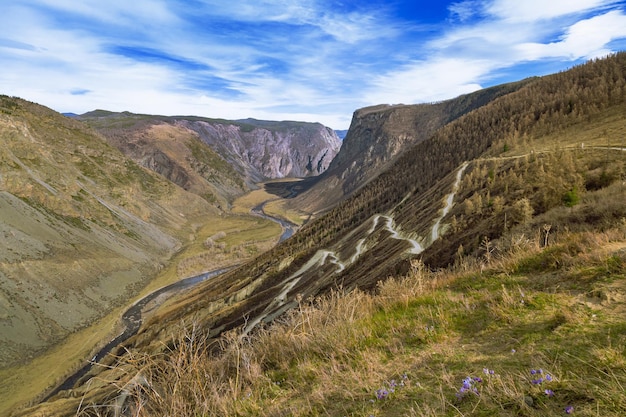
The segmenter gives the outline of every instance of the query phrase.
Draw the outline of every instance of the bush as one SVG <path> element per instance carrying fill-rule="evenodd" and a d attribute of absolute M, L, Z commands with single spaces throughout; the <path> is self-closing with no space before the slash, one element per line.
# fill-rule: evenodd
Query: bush
<path fill-rule="evenodd" d="M 563 198 L 564 204 L 568 207 L 572 207 L 578 204 L 580 199 L 580 198 L 577 191 L 575 187 L 570 190 L 570 191 L 566 192 Z"/>

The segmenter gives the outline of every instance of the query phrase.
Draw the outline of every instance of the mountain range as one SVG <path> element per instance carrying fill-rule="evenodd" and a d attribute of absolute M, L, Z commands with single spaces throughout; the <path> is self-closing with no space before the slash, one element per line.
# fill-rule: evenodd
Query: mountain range
<path fill-rule="evenodd" d="M 162 117 L 125 113 L 113 113 L 99 110 L 76 116 L 77 120 L 84 121 L 106 137 L 109 142 L 139 164 L 160 174 L 181 187 L 202 196 L 209 201 L 218 202 L 226 207 L 234 198 L 255 187 L 257 183 L 271 179 L 315 176 L 324 172 L 339 150 L 341 143 L 334 131 L 320 124 L 297 122 L 276 122 L 251 119 L 231 121 L 191 117 Z"/>
<path fill-rule="evenodd" d="M 318 124 L 254 121 L 234 122 L 148 116 L 98 111 L 68 118 L 39 105 L 5 95 L 1 100 L 0 136 L 3 141 L 0 172 L 2 232 L 0 282 L 0 351 L 0 366 L 5 367 L 19 363 L 54 345 L 69 334 L 103 316 L 113 308 L 124 304 L 143 287 L 188 240 L 193 240 L 196 224 L 218 217 L 236 197 L 256 187 L 258 182 L 287 175 L 314 175 L 324 170 L 339 148 L 339 142 L 332 131 Z M 240 154 L 247 148 L 246 157 Z"/>
<path fill-rule="evenodd" d="M 202 339 L 211 355 L 219 355 L 225 335 L 249 337 L 308 300 L 341 290 L 375 291 L 387 277 L 407 275 L 418 263 L 431 270 L 462 267 L 474 259 L 484 263 L 528 239 L 546 248 L 568 233 L 611 230 L 626 219 L 626 139 L 626 54 L 620 53 L 558 73 L 494 87 L 439 103 L 369 107 L 355 111 L 349 131 L 341 144 L 333 131 L 320 125 L 291 122 L 226 121 L 187 117 L 175 118 L 96 111 L 70 119 L 37 105 L 15 98 L 1 97 L 0 134 L 6 144 L 2 156 L 3 232 L 6 238 L 2 253 L 3 334 L 14 335 L 3 366 L 23 359 L 22 345 L 35 338 L 18 330 L 20 321 L 45 341 L 29 349 L 32 356 L 45 344 L 52 345 L 96 317 L 88 308 L 98 304 L 98 310 L 124 305 L 133 290 L 144 285 L 184 246 L 202 237 L 203 222 L 226 222 L 237 197 L 271 178 L 300 177 L 301 181 L 280 180 L 264 187 L 283 210 L 309 214 L 309 218 L 291 238 L 232 265 L 230 270 L 165 299 L 143 312 L 140 329 L 73 384 L 72 390 L 59 391 L 39 405 L 19 411 L 15 415 L 75 415 L 84 404 L 109 405 L 113 411 L 128 407 L 129 387 L 153 387 L 139 364 L 144 356 L 169 357 L 184 349 L 177 335 Z M 74 311 L 84 311 L 81 320 L 68 318 Z M 213 234 L 210 243 L 224 241 L 225 236 Z M 611 254 L 623 261 L 623 252 Z"/>

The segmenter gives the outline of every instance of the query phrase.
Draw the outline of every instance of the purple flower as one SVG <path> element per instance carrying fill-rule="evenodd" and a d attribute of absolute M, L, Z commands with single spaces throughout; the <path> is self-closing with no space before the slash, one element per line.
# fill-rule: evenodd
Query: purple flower
<path fill-rule="evenodd" d="M 386 389 L 380 389 L 376 391 L 376 393 L 377 399 L 381 400 L 386 399 L 389 393 Z"/>
<path fill-rule="evenodd" d="M 547 396 L 551 397 L 554 396 L 554 392 L 550 389 L 546 389 L 544 392 Z"/>
<path fill-rule="evenodd" d="M 543 378 L 538 378 L 540 379 L 535 379 L 530 382 L 534 385 L 538 385 L 542 383 L 543 382 Z"/>
<path fill-rule="evenodd" d="M 549 382 L 553 380 L 553 378 L 550 374 L 546 374 L 545 379 L 545 380 Z"/>
<path fill-rule="evenodd" d="M 574 410 L 574 407 L 570 405 L 566 406 L 564 410 L 566 414 L 572 414 Z"/>

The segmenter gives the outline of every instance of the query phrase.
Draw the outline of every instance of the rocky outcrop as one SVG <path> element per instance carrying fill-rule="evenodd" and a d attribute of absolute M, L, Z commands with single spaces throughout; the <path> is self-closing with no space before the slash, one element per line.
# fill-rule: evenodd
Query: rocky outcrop
<path fill-rule="evenodd" d="M 305 177 L 318 175 L 325 171 L 339 150 L 341 143 L 334 131 L 318 123 L 290 122 L 271 122 L 248 119 L 231 124 L 197 120 L 176 120 L 177 125 L 183 126 L 197 133 L 202 141 L 208 145 L 254 182 L 263 180 L 290 177 Z"/>
<path fill-rule="evenodd" d="M 386 169 L 401 155 L 413 146 L 431 137 L 439 128 L 498 97 L 514 91 L 526 84 L 528 80 L 497 86 L 438 103 L 409 105 L 378 105 L 355 110 L 351 124 L 340 151 L 320 178 L 312 188 L 292 201 L 293 207 L 311 212 L 318 212 L 329 208 L 353 193 Z"/>
<path fill-rule="evenodd" d="M 316 176 L 326 171 L 341 146 L 341 142 L 333 130 L 318 123 L 261 121 L 253 119 L 233 121 L 193 117 L 171 117 L 118 113 L 97 110 L 77 117 L 99 131 L 112 144 L 141 165 L 160 174 L 186 190 L 193 192 L 218 205 L 222 206 L 265 180 L 289 177 L 305 177 Z"/>
<path fill-rule="evenodd" d="M 299 208 L 309 211 L 316 212 L 332 206 L 362 186 L 381 172 L 399 155 L 411 146 L 431 136 L 435 130 L 445 123 L 442 113 L 433 108 L 433 105 L 381 105 L 361 109 L 354 112 L 351 126 L 343 142 L 343 146 L 320 181 L 306 193 L 296 198 L 293 203 Z"/>

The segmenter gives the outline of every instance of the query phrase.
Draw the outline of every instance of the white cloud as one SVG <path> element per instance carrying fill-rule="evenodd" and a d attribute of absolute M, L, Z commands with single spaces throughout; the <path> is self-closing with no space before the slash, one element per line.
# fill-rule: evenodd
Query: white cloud
<path fill-rule="evenodd" d="M 107 0 L 106 5 L 100 0 L 32 0 L 35 5 L 45 6 L 55 10 L 77 14 L 111 24 L 120 25 L 134 25 L 140 21 L 143 26 L 147 25 L 152 26 L 156 24 L 172 23 L 177 21 L 175 14 L 170 11 L 166 1 L 160 0 Z"/>
<path fill-rule="evenodd" d="M 212 12 L 232 19 L 256 22 L 279 22 L 294 25 L 307 25 L 315 28 L 331 36 L 340 42 L 352 44 L 360 41 L 388 37 L 396 33 L 400 29 L 395 27 L 392 22 L 385 18 L 385 11 L 381 9 L 371 10 L 367 12 L 357 11 L 342 13 L 335 12 L 333 8 L 320 1 L 312 0 L 245 0 L 234 2 L 226 2 L 218 0 L 205 0 L 204 3 L 212 7 Z"/>
<path fill-rule="evenodd" d="M 544 58 L 562 57 L 571 59 L 588 58 L 593 58 L 606 55 L 611 52 L 606 46 L 614 39 L 626 37 L 626 15 L 616 11 L 612 11 L 606 14 L 579 21 L 569 27 L 560 41 L 547 43 L 524 43 L 515 47 L 520 53 L 520 58 L 528 60 L 536 60 Z"/>
<path fill-rule="evenodd" d="M 452 58 L 439 58 L 426 61 L 413 63 L 399 70 L 393 71 L 375 78 L 374 83 L 375 89 L 369 91 L 366 95 L 366 100 L 371 103 L 406 104 L 421 102 L 431 102 L 438 101 L 474 91 L 482 88 L 476 81 L 491 69 L 487 61 L 476 60 L 472 61 Z"/>
<path fill-rule="evenodd" d="M 496 0 L 490 5 L 486 9 L 488 13 L 500 19 L 510 22 L 533 22 L 538 20 L 553 19 L 565 15 L 584 12 L 596 8 L 616 3 L 617 2 L 613 0 L 515 0 Z"/>
<path fill-rule="evenodd" d="M 466 1 L 452 3 L 448 6 L 448 10 L 454 19 L 464 22 L 482 13 L 483 5 L 479 0 L 468 0 Z"/>
<path fill-rule="evenodd" d="M 193 1 L 179 0 L 112 0 L 105 5 L 95 0 L 33 0 L 6 4 L 0 17 L 3 34 L 0 40 L 0 93 L 17 95 L 63 111 L 83 112 L 99 108 L 161 114 L 193 114 L 210 117 L 282 119 L 320 121 L 336 128 L 346 128 L 353 111 L 359 107 L 383 103 L 411 103 L 437 101 L 473 91 L 517 64 L 557 60 L 568 66 L 582 58 L 606 55 L 613 40 L 626 39 L 626 20 L 622 2 L 591 0 L 546 2 L 513 0 L 467 0 L 449 4 L 450 19 L 425 32 L 423 22 L 391 21 L 389 12 L 364 3 L 356 8 L 339 10 L 323 4 L 324 0 Z M 76 22 L 67 23 L 49 10 L 71 13 Z M 114 53 L 118 45 L 126 56 Z M 46 5 L 43 10 L 31 5 Z"/>

